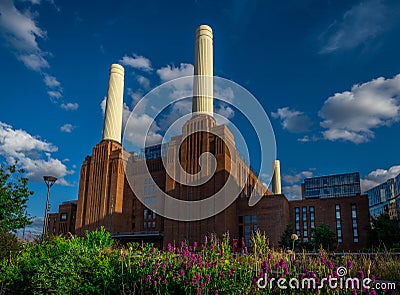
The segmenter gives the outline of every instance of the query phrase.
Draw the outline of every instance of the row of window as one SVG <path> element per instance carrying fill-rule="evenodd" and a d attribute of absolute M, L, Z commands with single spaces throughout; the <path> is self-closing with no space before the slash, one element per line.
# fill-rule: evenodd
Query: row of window
<path fill-rule="evenodd" d="M 310 224 L 310 228 L 308 227 L 307 212 L 307 208 L 305 205 L 302 209 L 303 230 L 303 242 L 309 242 L 309 238 L 313 236 L 313 231 L 311 230 L 315 228 L 315 210 L 314 206 L 310 206 L 309 208 Z M 302 235 L 301 236 L 300 225 L 300 208 L 296 206 L 295 211 L 295 219 L 296 223 L 295 224 L 296 229 L 296 233 L 300 238 Z"/>
<path fill-rule="evenodd" d="M 303 242 L 308 242 L 310 237 L 312 238 L 313 229 L 315 228 L 315 210 L 314 206 L 309 206 L 309 216 L 307 213 L 307 208 L 305 205 L 302 209 L 302 217 L 303 229 L 301 233 L 300 220 L 300 207 L 295 207 L 295 227 L 296 233 L 299 237 L 303 237 Z M 343 242 L 342 228 L 341 209 L 339 204 L 336 204 L 335 207 L 336 229 L 337 237 L 337 241 L 339 244 Z M 351 207 L 352 229 L 353 235 L 353 242 L 356 243 L 359 241 L 358 233 L 357 212 L 356 204 L 352 204 Z M 310 222 L 308 222 L 308 215 L 310 218 Z M 308 224 L 311 224 L 309 229 Z M 303 233 L 303 235 L 300 234 Z"/>

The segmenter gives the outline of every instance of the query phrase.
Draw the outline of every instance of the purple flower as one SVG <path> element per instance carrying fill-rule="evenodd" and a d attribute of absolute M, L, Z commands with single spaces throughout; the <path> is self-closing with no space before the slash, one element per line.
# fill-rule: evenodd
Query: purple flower
<path fill-rule="evenodd" d="M 375 276 L 371 274 L 370 277 L 371 280 L 375 282 L 376 280 Z"/>
<path fill-rule="evenodd" d="M 352 261 L 349 260 L 347 263 L 347 267 L 348 269 L 352 269 L 353 266 Z"/>
<path fill-rule="evenodd" d="M 332 269 L 333 269 L 333 264 L 331 260 L 328 260 L 327 262 L 327 266 Z"/>
<path fill-rule="evenodd" d="M 310 264 L 311 263 L 311 259 L 309 255 L 307 258 L 307 263 Z"/>
<path fill-rule="evenodd" d="M 218 290 L 215 290 L 215 293 L 216 295 L 219 294 Z"/>
<path fill-rule="evenodd" d="M 211 277 L 208 273 L 206 276 L 207 281 L 210 282 L 211 278 Z"/>
<path fill-rule="evenodd" d="M 139 262 L 140 267 L 143 267 L 144 266 L 144 262 L 142 261 Z"/>
<path fill-rule="evenodd" d="M 161 281 L 162 277 L 161 279 L 161 276 L 158 276 L 157 279 L 159 281 Z"/>
<path fill-rule="evenodd" d="M 363 279 L 365 278 L 363 271 L 359 271 L 359 274 L 362 280 Z"/>
<path fill-rule="evenodd" d="M 154 275 L 157 273 L 156 270 L 153 270 L 152 273 Z"/>
<path fill-rule="evenodd" d="M 272 259 L 272 253 L 268 253 L 268 259 Z"/>
<path fill-rule="evenodd" d="M 193 243 L 193 247 L 195 248 L 199 245 L 198 244 L 196 241 Z"/>
<path fill-rule="evenodd" d="M 180 275 L 183 276 L 185 275 L 185 271 L 182 269 L 181 268 Z"/>

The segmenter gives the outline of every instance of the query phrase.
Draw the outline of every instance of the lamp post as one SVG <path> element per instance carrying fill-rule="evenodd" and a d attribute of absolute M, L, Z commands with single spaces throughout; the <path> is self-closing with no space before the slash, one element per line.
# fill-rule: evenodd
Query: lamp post
<path fill-rule="evenodd" d="M 45 184 L 46 184 L 48 189 L 46 203 L 45 215 L 44 219 L 43 232 L 43 237 L 45 237 L 47 235 L 48 231 L 48 223 L 49 205 L 50 193 L 50 189 L 55 182 L 57 181 L 57 178 L 52 176 L 45 176 L 43 177 Z"/>

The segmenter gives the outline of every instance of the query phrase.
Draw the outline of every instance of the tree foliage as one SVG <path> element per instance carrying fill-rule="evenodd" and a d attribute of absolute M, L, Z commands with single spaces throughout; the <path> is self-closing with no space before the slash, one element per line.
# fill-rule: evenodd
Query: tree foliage
<path fill-rule="evenodd" d="M 396 221 L 390 219 L 389 214 L 385 213 L 377 217 L 372 219 L 373 229 L 373 235 L 375 240 L 378 244 L 383 245 L 387 247 L 392 247 L 396 244 L 400 243 L 400 229 Z"/>
<path fill-rule="evenodd" d="M 312 230 L 312 234 L 313 236 L 312 241 L 314 245 L 315 248 L 319 248 L 321 246 L 325 249 L 329 250 L 333 250 L 336 240 L 336 236 L 335 234 L 327 224 L 322 224 L 317 227 L 313 229 Z"/>
<path fill-rule="evenodd" d="M 292 241 L 291 237 L 294 232 L 293 231 L 293 226 L 292 224 L 288 224 L 285 229 L 285 230 L 282 234 L 280 242 L 279 240 L 279 245 L 285 248 L 289 247 L 290 249 L 292 246 Z"/>
<path fill-rule="evenodd" d="M 30 196 L 34 193 L 28 189 L 28 178 L 23 176 L 24 170 L 16 168 L 16 165 L 5 166 L 1 163 L 0 168 L 0 232 L 6 233 L 9 232 L 15 232 L 19 229 L 31 224 L 31 217 L 26 214 L 26 204 Z"/>

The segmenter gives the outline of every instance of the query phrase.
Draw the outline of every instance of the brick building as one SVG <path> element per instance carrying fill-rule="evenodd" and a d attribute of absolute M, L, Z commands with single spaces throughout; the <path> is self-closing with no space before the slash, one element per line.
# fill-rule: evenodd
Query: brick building
<path fill-rule="evenodd" d="M 48 229 L 48 233 L 55 235 L 66 234 L 68 233 L 75 234 L 75 228 L 76 216 L 77 206 L 78 200 L 72 201 L 66 201 L 59 205 L 59 209 L 57 213 L 50 213 L 49 216 Z"/>
<path fill-rule="evenodd" d="M 231 237 L 249 245 L 251 233 L 257 229 L 265 231 L 270 238 L 271 245 L 277 246 L 282 233 L 288 223 L 293 222 L 294 210 L 305 207 L 307 217 L 311 222 L 310 208 L 314 205 L 316 226 L 320 222 L 326 222 L 333 227 L 336 223 L 334 205 L 339 203 L 343 217 L 343 246 L 356 249 L 362 243 L 344 244 L 348 236 L 347 198 L 323 200 L 306 200 L 302 203 L 290 202 L 282 195 L 271 195 L 236 150 L 234 136 L 225 125 L 217 125 L 213 115 L 213 104 L 212 79 L 200 79 L 196 89 L 203 89 L 211 93 L 193 93 L 193 115 L 183 126 L 181 135 L 173 137 L 167 144 L 147 147 L 139 154 L 126 152 L 121 145 L 121 137 L 124 69 L 119 65 L 111 65 L 102 141 L 93 148 L 91 156 L 87 156 L 81 167 L 75 228 L 78 235 L 82 235 L 85 230 L 94 230 L 103 225 L 115 238 L 128 241 L 149 241 L 160 247 L 164 247 L 169 243 L 184 241 L 202 241 L 207 233 L 215 233 L 220 236 L 228 230 Z M 223 189 L 227 180 L 232 180 L 235 188 L 239 188 L 236 195 L 225 191 L 221 198 L 214 200 L 216 208 L 221 201 L 225 209 L 211 215 L 207 218 L 200 218 L 195 221 L 188 221 L 184 218 L 190 213 L 176 208 L 182 218 L 178 220 L 160 216 L 157 212 L 162 212 L 169 205 L 160 196 L 161 192 L 181 201 L 199 202 L 210 198 Z M 200 26 L 196 33 L 195 74 L 212 76 L 212 30 L 207 26 Z M 173 177 L 184 173 L 177 168 L 177 162 L 189 177 L 208 180 L 195 187 L 178 181 Z M 200 167 L 199 157 L 206 153 L 211 153 L 215 159 L 215 173 L 208 157 Z M 356 204 L 357 220 L 366 217 L 358 211 L 363 208 L 362 198 L 351 201 Z M 252 207 L 247 204 L 253 192 L 262 199 Z M 360 239 L 366 233 L 360 225 L 357 229 Z M 275 177 L 276 185 L 281 177 Z M 142 173 L 145 167 L 149 174 Z M 189 212 L 196 215 L 202 212 Z"/>

